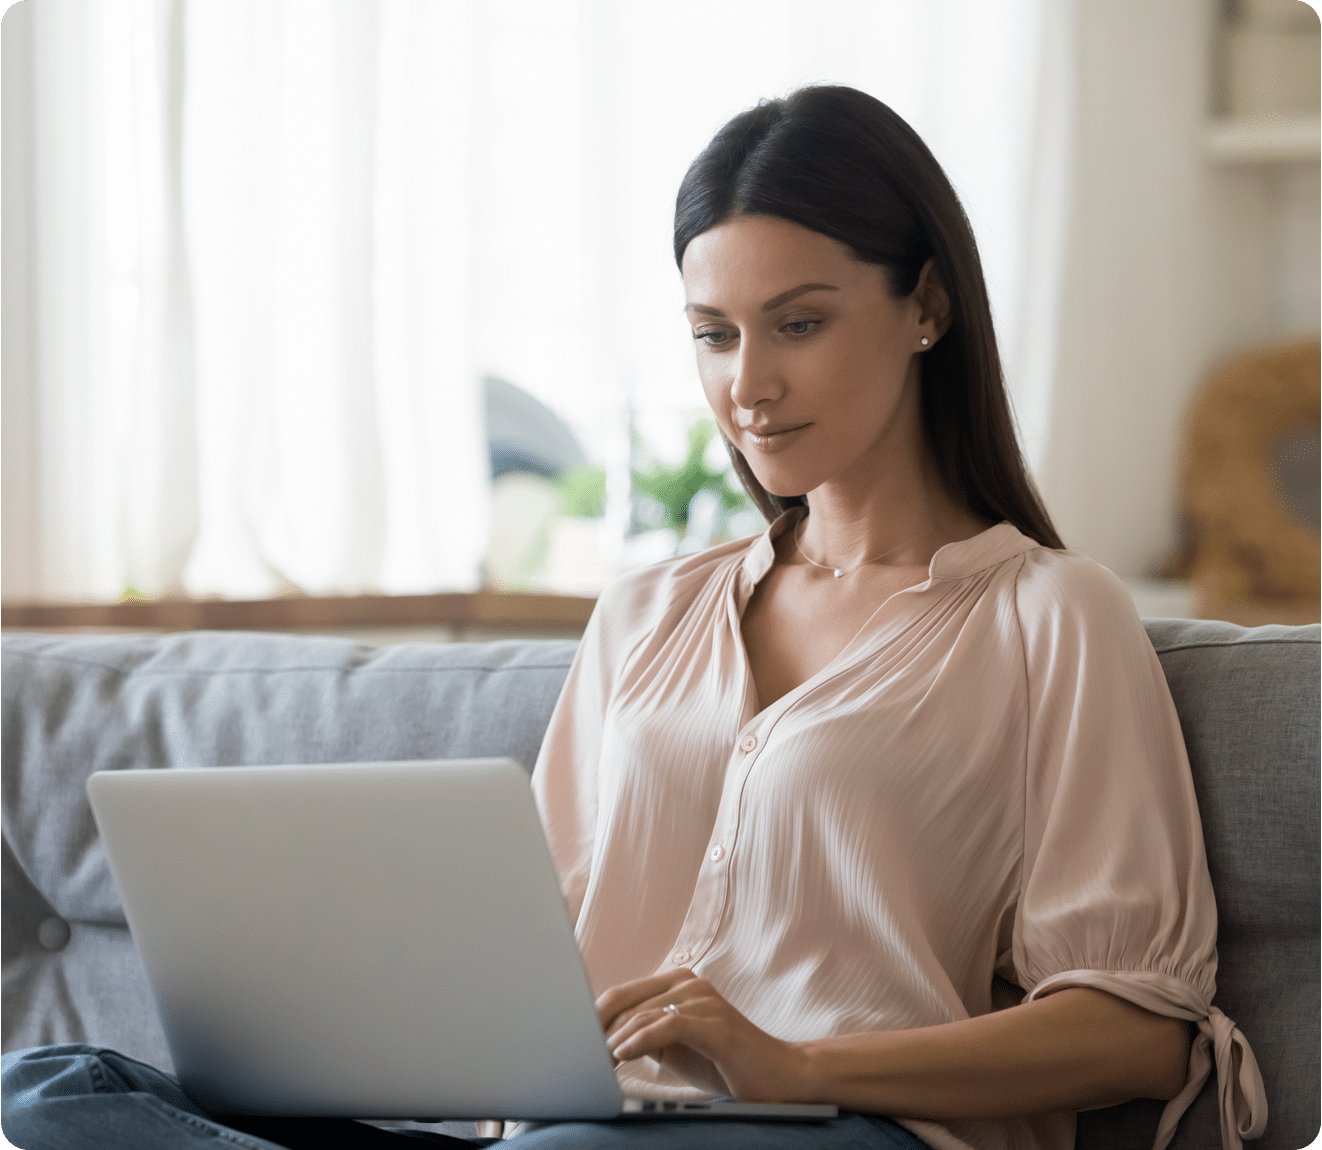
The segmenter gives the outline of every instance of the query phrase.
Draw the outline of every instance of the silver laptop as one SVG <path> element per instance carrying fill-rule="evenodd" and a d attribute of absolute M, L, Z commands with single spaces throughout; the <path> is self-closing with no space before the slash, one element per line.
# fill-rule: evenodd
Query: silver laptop
<path fill-rule="evenodd" d="M 835 1106 L 643 1101 L 621 1095 L 524 770 L 509 759 L 463 761 L 111 771 L 91 775 L 87 791 L 156 1001 L 176 1072 L 189 1095 L 213 1113 L 412 1119 L 737 1118 L 812 1120 L 836 1116 Z"/>

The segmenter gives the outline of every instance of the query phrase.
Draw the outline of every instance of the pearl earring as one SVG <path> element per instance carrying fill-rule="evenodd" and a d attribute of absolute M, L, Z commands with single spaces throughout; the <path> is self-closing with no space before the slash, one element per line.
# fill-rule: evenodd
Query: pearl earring
<path fill-rule="evenodd" d="M 924 336 L 920 341 L 922 346 L 925 347 L 929 346 L 930 342 L 929 338 Z"/>

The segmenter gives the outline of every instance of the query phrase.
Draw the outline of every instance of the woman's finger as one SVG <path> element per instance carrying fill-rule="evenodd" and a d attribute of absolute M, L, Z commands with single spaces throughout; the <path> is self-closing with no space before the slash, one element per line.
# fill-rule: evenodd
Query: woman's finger
<path fill-rule="evenodd" d="M 676 1035 L 692 1037 L 696 1033 L 693 1027 L 719 1020 L 722 1010 L 729 1011 L 733 1009 L 711 990 L 710 984 L 695 978 L 621 1015 L 606 1036 L 608 1045 L 614 1052 L 628 1043 L 641 1032 L 671 1020 L 674 1024 L 659 1032 L 649 1032 L 652 1041 L 659 1035 L 665 1039 L 662 1045 L 673 1044 Z"/>
<path fill-rule="evenodd" d="M 704 996 L 704 991 L 710 989 L 709 984 L 694 976 L 672 984 L 659 993 L 620 1012 L 605 1030 L 608 1041 L 616 1039 L 625 1025 L 630 1024 L 636 1018 L 645 1016 L 652 1012 L 661 1011 L 671 1008 L 678 1009 L 681 1003 L 690 1010 L 693 1004 Z"/>
<path fill-rule="evenodd" d="M 636 1009 L 618 1019 L 612 1029 L 605 1034 L 607 1045 L 612 1051 L 644 1027 L 664 1018 L 663 1013 L 655 1009 Z"/>
<path fill-rule="evenodd" d="M 645 1021 L 656 1021 L 655 1017 L 663 1013 L 664 1002 L 660 999 L 653 999 L 622 1012 L 605 1032 L 608 1045 L 617 1042 L 625 1035 L 635 1029 Z"/>
<path fill-rule="evenodd" d="M 608 1032 L 621 1015 L 632 1008 L 638 1007 L 671 991 L 682 984 L 695 978 L 693 972 L 684 967 L 662 974 L 621 984 L 605 991 L 596 1001 L 596 1007 L 603 1030 Z"/>
<path fill-rule="evenodd" d="M 660 994 L 621 1013 L 606 1037 L 613 1058 L 619 1062 L 650 1056 L 660 1059 L 683 1059 L 707 1069 L 716 1087 L 737 1097 L 761 1100 L 791 1100 L 804 1077 L 803 1059 L 796 1047 L 761 1030 L 729 1003 L 706 980 L 694 977 L 672 985 Z"/>
<path fill-rule="evenodd" d="M 680 1013 L 661 1010 L 649 1010 L 635 1015 L 616 1034 L 607 1038 L 613 1057 L 623 1062 L 649 1053 L 654 1054 L 668 1046 L 680 1044 L 688 1033 L 689 1021 L 682 1018 Z"/>

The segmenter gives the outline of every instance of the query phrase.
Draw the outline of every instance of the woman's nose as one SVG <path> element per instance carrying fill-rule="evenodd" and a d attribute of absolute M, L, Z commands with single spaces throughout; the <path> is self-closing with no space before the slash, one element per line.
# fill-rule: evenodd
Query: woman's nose
<path fill-rule="evenodd" d="M 732 376 L 729 387 L 730 397 L 737 407 L 750 411 L 758 404 L 778 399 L 784 391 L 773 357 L 755 345 L 752 340 L 744 339 L 734 359 Z"/>

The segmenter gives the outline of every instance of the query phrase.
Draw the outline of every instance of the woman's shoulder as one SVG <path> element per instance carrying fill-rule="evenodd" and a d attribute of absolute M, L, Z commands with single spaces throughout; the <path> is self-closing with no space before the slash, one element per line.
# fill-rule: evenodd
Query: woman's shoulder
<path fill-rule="evenodd" d="M 1081 552 L 1037 546 L 1026 551 L 1015 582 L 1019 612 L 1050 615 L 1110 612 L 1123 608 L 1126 614 L 1136 616 L 1132 598 L 1122 580 L 1106 567 Z"/>
<path fill-rule="evenodd" d="M 1111 570 L 1080 552 L 1036 547 L 1026 553 L 1015 583 L 1015 610 L 1019 631 L 1029 662 L 1061 670 L 1064 661 L 1086 659 L 1097 668 L 1110 664 L 1131 668 L 1150 657 L 1152 649 L 1129 589 Z"/>
<path fill-rule="evenodd" d="M 985 591 L 1022 614 L 1035 617 L 1087 612 L 1124 605 L 1132 611 L 1132 600 L 1124 583 L 1105 567 L 1080 551 L 1047 548 L 1005 520 L 969 539 L 941 548 L 932 561 L 933 576 L 958 579 L 990 577 Z"/>

